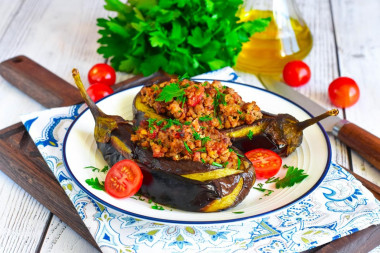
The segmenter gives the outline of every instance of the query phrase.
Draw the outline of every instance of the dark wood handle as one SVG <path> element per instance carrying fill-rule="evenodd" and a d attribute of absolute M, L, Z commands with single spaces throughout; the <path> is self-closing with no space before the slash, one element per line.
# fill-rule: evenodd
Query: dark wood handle
<path fill-rule="evenodd" d="M 354 150 L 370 163 L 376 168 L 380 171 L 380 138 L 379 138 L 356 125 L 352 123 L 347 123 L 342 127 L 338 133 L 338 138 L 348 146 Z"/>
<path fill-rule="evenodd" d="M 43 105 L 48 108 L 71 105 L 76 104 L 82 101 L 82 99 L 79 93 L 75 87 L 37 63 L 25 56 L 17 56 L 0 63 L 0 75 L 2 75 L 4 79 Z"/>
<path fill-rule="evenodd" d="M 49 108 L 72 105 L 77 104 L 83 101 L 76 87 L 75 87 L 26 56 L 17 56 L 0 63 L 0 75 L 11 84 L 19 89 L 44 106 Z M 153 82 L 157 82 L 169 80 L 170 76 L 165 73 L 160 71 L 146 77 L 139 75 L 113 85 L 112 87 L 115 92 L 128 88 L 134 87 L 143 84 L 149 84 Z"/>

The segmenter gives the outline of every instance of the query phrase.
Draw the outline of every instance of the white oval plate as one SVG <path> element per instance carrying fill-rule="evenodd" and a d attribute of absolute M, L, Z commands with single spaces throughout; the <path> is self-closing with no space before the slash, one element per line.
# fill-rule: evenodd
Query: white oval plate
<path fill-rule="evenodd" d="M 90 111 L 86 109 L 73 123 L 68 130 L 64 141 L 63 152 L 63 157 L 66 168 L 80 188 L 96 200 L 123 213 L 139 218 L 162 222 L 182 224 L 201 224 L 226 223 L 256 217 L 273 212 L 290 205 L 308 195 L 321 183 L 327 172 L 331 159 L 331 150 L 328 137 L 321 125 L 316 124 L 304 130 L 304 136 L 302 144 L 296 151 L 288 157 L 283 159 L 283 164 L 294 166 L 304 170 L 309 175 L 304 181 L 289 188 L 281 189 L 275 189 L 274 184 L 264 184 L 264 188 L 275 190 L 271 195 L 265 197 L 262 192 L 252 189 L 246 198 L 240 204 L 233 208 L 225 211 L 213 213 L 202 213 L 183 211 L 166 207 L 162 210 L 151 209 L 154 204 L 143 198 L 134 197 L 126 199 L 117 199 L 112 197 L 105 192 L 91 188 L 84 180 L 91 178 L 98 177 L 100 181 L 104 180 L 106 174 L 94 172 L 90 169 L 85 169 L 86 166 L 92 166 L 102 169 L 106 164 L 101 154 L 97 149 L 93 135 L 94 121 Z M 262 110 L 273 113 L 289 113 L 301 121 L 310 118 L 310 114 L 298 105 L 278 95 L 262 89 L 234 82 L 221 82 L 225 85 L 235 89 L 242 97 L 244 101 L 256 101 Z M 114 94 L 98 102 L 97 105 L 107 114 L 119 115 L 126 119 L 132 119 L 132 100 L 142 87 L 135 87 Z M 282 168 L 276 176 L 281 178 L 285 176 L 287 170 Z M 257 180 L 255 184 L 264 183 L 266 180 Z"/>

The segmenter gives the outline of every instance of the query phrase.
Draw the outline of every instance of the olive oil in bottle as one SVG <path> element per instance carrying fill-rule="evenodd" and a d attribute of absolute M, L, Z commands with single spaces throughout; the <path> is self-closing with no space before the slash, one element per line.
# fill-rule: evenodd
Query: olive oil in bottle
<path fill-rule="evenodd" d="M 250 41 L 243 44 L 242 50 L 239 55 L 237 60 L 236 69 L 256 74 L 277 74 L 281 73 L 283 68 L 287 62 L 294 60 L 299 60 L 304 58 L 310 51 L 312 47 L 312 36 L 310 30 L 300 16 L 292 0 L 264 0 L 265 4 L 272 3 L 270 6 L 271 10 L 267 10 L 259 5 L 260 9 L 255 9 L 255 5 L 258 1 L 246 2 L 240 9 L 237 14 L 241 22 L 253 20 L 259 18 L 271 17 L 270 25 L 263 32 L 254 34 L 250 39 Z"/>

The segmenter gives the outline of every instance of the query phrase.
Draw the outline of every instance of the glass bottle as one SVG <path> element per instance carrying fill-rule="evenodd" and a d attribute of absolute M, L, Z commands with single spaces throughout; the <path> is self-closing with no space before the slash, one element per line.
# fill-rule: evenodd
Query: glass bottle
<path fill-rule="evenodd" d="M 237 61 L 236 68 L 240 70 L 256 74 L 276 74 L 281 73 L 286 63 L 292 60 L 299 60 L 304 58 L 310 51 L 313 45 L 311 32 L 302 18 L 296 5 L 293 0 L 245 0 L 237 14 L 241 21 L 249 21 L 258 18 L 262 18 L 271 17 L 271 22 L 264 32 L 254 34 L 250 39 L 250 41 L 243 44 L 243 48 L 238 57 Z"/>

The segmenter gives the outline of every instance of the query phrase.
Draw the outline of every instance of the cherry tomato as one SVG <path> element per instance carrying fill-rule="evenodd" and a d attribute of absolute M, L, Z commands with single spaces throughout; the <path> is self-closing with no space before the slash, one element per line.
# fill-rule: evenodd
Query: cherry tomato
<path fill-rule="evenodd" d="M 357 84 L 353 79 L 346 77 L 340 77 L 336 79 L 329 85 L 328 91 L 329 97 L 331 101 L 334 105 L 338 107 L 343 108 L 349 107 L 353 105 L 358 101 L 360 96 L 360 92 L 359 88 Z"/>
<path fill-rule="evenodd" d="M 89 95 L 94 102 L 96 102 L 101 99 L 113 93 L 113 92 L 112 88 L 107 85 L 101 83 L 97 83 L 92 85 L 87 89 L 88 96 Z"/>
<path fill-rule="evenodd" d="M 101 83 L 105 84 L 110 86 L 114 84 L 116 80 L 116 73 L 115 71 L 110 65 L 102 63 L 98 63 L 92 67 L 88 73 L 88 79 L 90 84 Z"/>
<path fill-rule="evenodd" d="M 256 173 L 256 177 L 259 179 L 267 179 L 277 174 L 281 167 L 282 161 L 281 157 L 271 150 L 259 148 L 260 149 L 255 149 L 247 152 L 245 155 L 252 163 L 255 169 Z"/>
<path fill-rule="evenodd" d="M 305 63 L 302 61 L 289 61 L 285 66 L 283 70 L 283 78 L 286 84 L 293 87 L 298 87 L 304 85 L 309 81 L 311 76 L 311 72 L 309 66 Z"/>
<path fill-rule="evenodd" d="M 107 193 L 114 197 L 119 198 L 124 198 L 129 197 L 135 194 L 140 188 L 142 184 L 143 176 L 140 168 L 134 161 L 130 160 L 121 160 L 112 166 L 112 167 L 108 172 L 105 181 L 105 189 Z"/>

